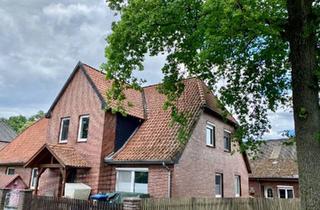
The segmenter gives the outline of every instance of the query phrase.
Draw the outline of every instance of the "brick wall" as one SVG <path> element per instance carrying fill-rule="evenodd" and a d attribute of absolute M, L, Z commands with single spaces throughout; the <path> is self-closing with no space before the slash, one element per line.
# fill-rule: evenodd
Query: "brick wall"
<path fill-rule="evenodd" d="M 244 159 L 240 153 L 236 152 L 233 155 L 228 152 L 224 152 L 224 145 L 223 140 L 224 128 L 232 132 L 233 132 L 234 128 L 217 119 L 209 114 L 203 113 L 200 118 L 194 130 L 178 163 L 174 165 L 174 170 L 172 183 L 173 197 L 209 197 L 215 195 L 215 173 L 223 173 L 224 197 L 234 197 L 235 194 L 234 175 L 241 175 L 241 197 L 249 197 L 248 188 L 248 174 Z M 206 122 L 210 122 L 215 125 L 216 137 L 216 148 L 206 146 Z"/>
<path fill-rule="evenodd" d="M 61 118 L 66 117 L 70 117 L 70 121 L 68 139 L 68 145 L 72 145 L 77 151 L 85 156 L 91 167 L 89 171 L 80 171 L 76 181 L 91 185 L 93 194 L 94 193 L 98 192 L 99 184 L 99 178 L 101 174 L 100 169 L 102 164 L 101 149 L 104 130 L 105 112 L 101 107 L 101 103 L 95 92 L 83 72 L 80 69 L 74 76 L 73 80 L 71 81 L 53 110 L 49 123 L 48 136 L 49 141 L 54 144 L 58 143 Z M 87 142 L 77 142 L 78 135 L 79 119 L 81 115 L 90 115 L 89 132 Z M 111 127 L 115 125 L 108 125 Z"/>
<path fill-rule="evenodd" d="M 278 190 L 277 186 L 292 186 L 294 190 L 294 196 L 295 198 L 299 198 L 299 184 L 297 180 L 296 179 L 292 180 L 288 180 L 284 181 L 278 180 L 273 181 L 269 180 L 254 180 L 250 179 L 249 183 L 249 187 L 250 195 L 254 197 L 264 197 L 264 189 L 267 188 L 272 188 L 274 195 L 274 197 L 278 197 Z"/>
<path fill-rule="evenodd" d="M 168 197 L 169 197 L 168 180 L 169 182 L 169 173 L 167 169 L 162 166 L 150 166 L 149 168 L 148 189 L 150 196 L 157 198 Z M 172 172 L 172 167 L 170 169 Z"/>

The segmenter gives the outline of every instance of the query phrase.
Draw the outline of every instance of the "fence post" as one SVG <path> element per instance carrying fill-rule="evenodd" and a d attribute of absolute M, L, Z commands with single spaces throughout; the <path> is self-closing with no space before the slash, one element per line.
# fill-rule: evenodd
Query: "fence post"
<path fill-rule="evenodd" d="M 133 197 L 126 197 L 125 199 L 124 197 L 123 204 L 123 210 L 141 210 L 141 198 Z"/>
<path fill-rule="evenodd" d="M 32 192 L 34 191 L 30 190 L 21 190 L 20 192 L 20 196 L 19 201 L 18 210 L 30 210 L 31 208 L 32 196 Z"/>
<path fill-rule="evenodd" d="M 9 190 L 7 189 L 0 189 L 0 209 L 4 209 L 4 206 L 6 195 L 7 194 Z"/>

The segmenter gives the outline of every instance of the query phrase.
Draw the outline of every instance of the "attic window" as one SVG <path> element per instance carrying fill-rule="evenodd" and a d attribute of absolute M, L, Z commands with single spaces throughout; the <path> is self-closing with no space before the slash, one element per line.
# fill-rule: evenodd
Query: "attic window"
<path fill-rule="evenodd" d="M 224 151 L 229 152 L 231 151 L 231 132 L 226 130 L 224 130 Z"/>
<path fill-rule="evenodd" d="M 15 168 L 11 167 L 8 167 L 6 171 L 6 174 L 9 175 L 14 175 L 15 173 Z"/>
<path fill-rule="evenodd" d="M 89 122 L 89 115 L 82 115 L 84 116 L 80 116 L 79 125 L 78 142 L 83 142 L 87 141 L 88 136 Z"/>
<path fill-rule="evenodd" d="M 215 147 L 215 126 L 213 124 L 209 123 L 207 123 L 206 128 L 206 145 L 208 146 Z"/>
<path fill-rule="evenodd" d="M 62 118 L 61 121 L 60 130 L 59 143 L 66 143 L 68 139 L 68 135 L 70 120 L 70 118 Z"/>

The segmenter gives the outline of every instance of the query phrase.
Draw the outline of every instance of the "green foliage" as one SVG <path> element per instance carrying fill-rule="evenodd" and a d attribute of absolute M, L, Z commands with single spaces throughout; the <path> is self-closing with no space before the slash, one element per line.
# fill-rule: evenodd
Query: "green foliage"
<path fill-rule="evenodd" d="M 142 71 L 144 58 L 147 53 L 153 56 L 160 54 L 167 54 L 166 62 L 162 69 L 164 75 L 163 84 L 159 91 L 167 95 L 166 108 L 172 111 L 173 117 L 181 121 L 179 111 L 175 106 L 175 102 L 183 90 L 181 80 L 187 76 L 195 76 L 205 81 L 210 87 L 215 88 L 218 81 L 223 81 L 223 87 L 219 89 L 222 106 L 227 106 L 234 115 L 238 116 L 240 128 L 237 134 L 238 139 L 246 138 L 247 146 L 242 146 L 244 150 L 254 145 L 254 140 L 259 138 L 271 127 L 266 115 L 268 110 L 274 111 L 281 105 L 287 105 L 289 99 L 288 92 L 291 87 L 288 35 L 286 31 L 288 16 L 285 0 L 181 0 L 107 0 L 109 7 L 121 15 L 121 20 L 112 24 L 112 32 L 107 39 L 108 45 L 105 51 L 107 62 L 101 66 L 106 71 L 108 79 L 114 80 L 114 86 L 109 93 L 112 98 L 120 101 L 124 99 L 123 87 L 128 85 L 134 88 L 140 87 L 140 81 L 132 76 L 133 71 Z"/>
<path fill-rule="evenodd" d="M 19 133 L 20 129 L 24 126 L 27 121 L 27 118 L 25 116 L 19 115 L 17 116 L 12 116 L 7 119 L 1 119 L 3 120 L 15 131 L 18 133 Z"/>
<path fill-rule="evenodd" d="M 4 118 L 0 119 L 3 120 L 4 120 L 12 129 L 18 133 L 20 133 L 22 132 L 36 121 L 44 117 L 45 113 L 42 111 L 38 111 L 38 113 L 28 118 L 22 115 L 14 116 L 9 117 L 8 119 Z"/>

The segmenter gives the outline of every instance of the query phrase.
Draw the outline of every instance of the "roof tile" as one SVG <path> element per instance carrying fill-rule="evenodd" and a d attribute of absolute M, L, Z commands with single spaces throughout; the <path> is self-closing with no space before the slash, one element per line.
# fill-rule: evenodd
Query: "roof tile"
<path fill-rule="evenodd" d="M 22 133 L 3 149 L 0 152 L 0 164 L 9 164 L 7 163 L 24 164 L 35 153 L 43 146 L 46 141 L 47 129 L 48 123 L 48 119 L 42 118 L 36 122 L 24 131 Z"/>

